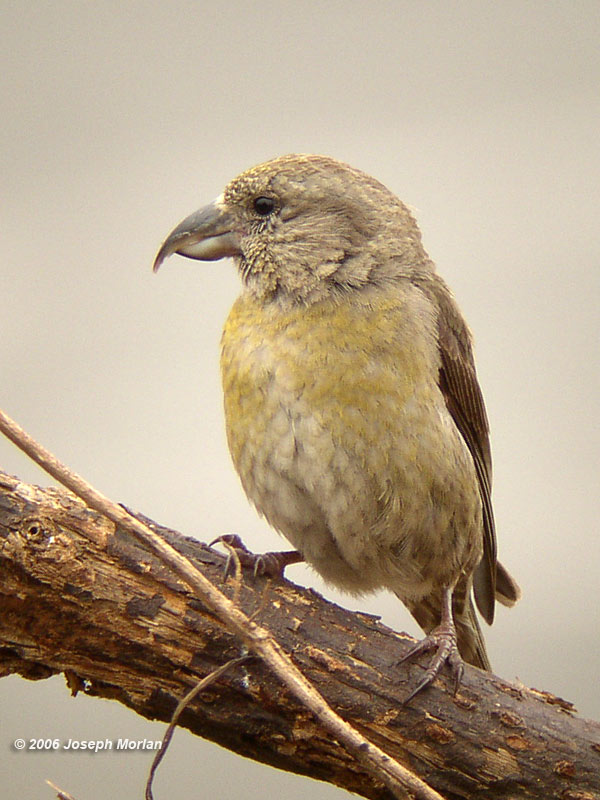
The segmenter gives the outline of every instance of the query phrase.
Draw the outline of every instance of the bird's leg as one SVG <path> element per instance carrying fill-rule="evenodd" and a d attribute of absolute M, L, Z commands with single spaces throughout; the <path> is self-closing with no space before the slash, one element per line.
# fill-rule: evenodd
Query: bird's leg
<path fill-rule="evenodd" d="M 453 618 L 452 603 L 453 587 L 444 587 L 442 595 L 441 623 L 419 642 L 414 645 L 399 663 L 430 650 L 436 650 L 423 678 L 416 687 L 404 701 L 404 705 L 415 697 L 420 691 L 430 685 L 440 672 L 444 664 L 448 662 L 455 679 L 454 694 L 458 691 L 464 670 L 464 663 L 457 646 L 457 634 Z"/>
<path fill-rule="evenodd" d="M 245 545 L 239 536 L 235 534 L 225 534 L 210 542 L 211 547 L 217 543 L 222 543 L 235 550 L 235 554 L 238 558 L 242 566 L 252 569 L 255 576 L 264 576 L 276 579 L 282 579 L 285 567 L 305 560 L 299 551 L 282 551 L 259 554 L 252 553 Z M 229 552 L 224 569 L 224 577 L 225 579 L 231 570 L 233 558 Z"/>

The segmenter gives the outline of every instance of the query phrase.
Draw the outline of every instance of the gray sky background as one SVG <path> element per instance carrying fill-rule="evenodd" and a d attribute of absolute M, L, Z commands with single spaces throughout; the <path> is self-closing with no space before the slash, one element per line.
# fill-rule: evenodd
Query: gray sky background
<path fill-rule="evenodd" d="M 180 219 L 218 194 L 228 180 L 247 167 L 286 152 L 322 152 L 349 162 L 383 181 L 416 211 L 428 250 L 452 288 L 476 336 L 478 370 L 491 419 L 495 472 L 494 497 L 501 557 L 523 587 L 524 600 L 485 631 L 496 672 L 573 700 L 583 715 L 599 719 L 599 481 L 600 119 L 600 5 L 596 2 L 323 2 L 319 3 L 67 2 L 3 4 L 0 82 L 2 159 L 0 405 L 47 446 L 109 496 L 202 540 L 234 530 L 257 552 L 282 543 L 248 505 L 230 463 L 223 430 L 218 364 L 220 329 L 239 286 L 231 263 L 203 264 L 173 257 L 155 277 L 149 269 L 161 240 Z M 52 797 L 42 779 L 50 778 L 81 800 L 105 799 L 107 786 L 122 797 L 142 797 L 147 755 L 96 755 L 14 753 L 9 744 L 16 737 L 103 738 L 161 736 L 165 726 L 142 721 L 114 702 L 70 697 L 61 677 L 33 684 L 14 677 L 0 681 L 0 769 L 4 800 Z M 293 797 L 335 798 L 344 792 L 251 763 L 180 731 L 157 779 L 157 797 L 262 798 L 268 790 Z M 417 633 L 406 610 L 389 594 L 357 600 L 336 594 L 303 567 L 287 573 L 349 607 L 381 614 L 387 625 Z M 0 466 L 28 481 L 48 485 L 49 479 L 2 439 Z"/>

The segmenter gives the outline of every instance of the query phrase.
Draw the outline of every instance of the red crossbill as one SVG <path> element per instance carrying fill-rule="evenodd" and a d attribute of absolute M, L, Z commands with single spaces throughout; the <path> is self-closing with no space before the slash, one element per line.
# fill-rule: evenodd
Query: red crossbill
<path fill-rule="evenodd" d="M 247 496 L 270 523 L 326 581 L 355 595 L 387 587 L 403 601 L 427 635 L 408 655 L 435 650 L 425 676 L 411 696 L 433 680 L 447 661 L 460 681 L 463 660 L 487 670 L 490 665 L 471 596 L 487 623 L 493 622 L 495 599 L 512 606 L 520 590 L 497 560 L 491 493 L 491 462 L 487 418 L 473 359 L 470 333 L 452 295 L 423 248 L 420 232 L 408 208 L 382 184 L 350 166 L 320 155 L 288 155 L 250 169 L 231 181 L 219 199 L 184 220 L 167 238 L 156 258 L 155 269 L 172 252 L 203 261 L 232 256 L 242 280 L 242 291 L 224 326 L 221 362 L 227 436 L 233 461 Z"/>

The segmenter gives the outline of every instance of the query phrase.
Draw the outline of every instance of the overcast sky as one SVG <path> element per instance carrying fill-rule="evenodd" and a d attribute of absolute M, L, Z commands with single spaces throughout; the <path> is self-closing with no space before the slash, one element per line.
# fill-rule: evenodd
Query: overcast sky
<path fill-rule="evenodd" d="M 218 194 L 229 179 L 253 164 L 287 152 L 321 152 L 340 158 L 374 175 L 414 208 L 429 252 L 454 292 L 475 334 L 477 365 L 491 420 L 495 473 L 494 495 L 500 556 L 523 587 L 523 601 L 484 631 L 495 672 L 553 692 L 575 703 L 582 714 L 599 719 L 599 466 L 600 136 L 600 3 L 591 2 L 324 2 L 320 3 L 68 2 L 2 4 L 2 160 L 0 405 L 46 445 L 109 496 L 202 540 L 235 530 L 256 551 L 281 547 L 281 541 L 248 505 L 230 462 L 224 438 L 218 366 L 220 328 L 239 287 L 231 262 L 206 264 L 173 257 L 155 277 L 150 266 L 160 242 L 179 220 Z M 61 678 L 33 683 L 14 677 L 0 681 L 0 773 L 13 775 L 3 800 L 50 797 L 42 782 L 48 776 L 80 800 L 101 800 L 117 775 L 122 797 L 140 797 L 148 758 L 142 755 L 66 756 L 14 753 L 9 744 L 15 737 L 161 737 L 164 726 L 143 721 L 114 702 L 70 697 Z M 180 730 L 157 780 L 157 797 L 182 797 L 201 785 L 198 796 L 262 798 L 269 789 L 289 797 L 305 797 L 307 781 L 247 762 Z M 381 614 L 388 625 L 418 633 L 406 610 L 389 594 L 355 600 L 326 589 L 315 574 L 299 565 L 288 576 L 349 607 Z M 46 486 L 50 480 L 4 439 L 0 444 L 0 468 Z M 344 796 L 338 789 L 315 783 L 308 788 L 317 800 Z"/>

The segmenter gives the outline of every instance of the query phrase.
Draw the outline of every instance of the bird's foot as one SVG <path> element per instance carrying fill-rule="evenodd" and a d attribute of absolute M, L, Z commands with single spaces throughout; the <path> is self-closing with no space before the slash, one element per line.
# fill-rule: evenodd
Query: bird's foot
<path fill-rule="evenodd" d="M 457 636 L 455 627 L 452 622 L 444 621 L 423 639 L 415 644 L 399 662 L 400 663 L 431 650 L 435 651 L 424 676 L 417 686 L 402 703 L 407 704 L 422 690 L 431 684 L 441 671 L 446 662 L 451 670 L 455 680 L 454 689 L 454 694 L 456 694 L 460 685 L 464 670 L 464 663 L 457 646 Z"/>
<path fill-rule="evenodd" d="M 209 546 L 219 543 L 225 544 L 228 549 L 228 553 L 224 569 L 224 579 L 230 574 L 237 558 L 242 566 L 253 570 L 254 577 L 263 576 L 275 579 L 282 579 L 286 567 L 291 564 L 300 562 L 304 560 L 301 554 L 297 551 L 284 551 L 255 554 L 249 550 L 237 534 L 224 534 L 211 541 Z"/>

